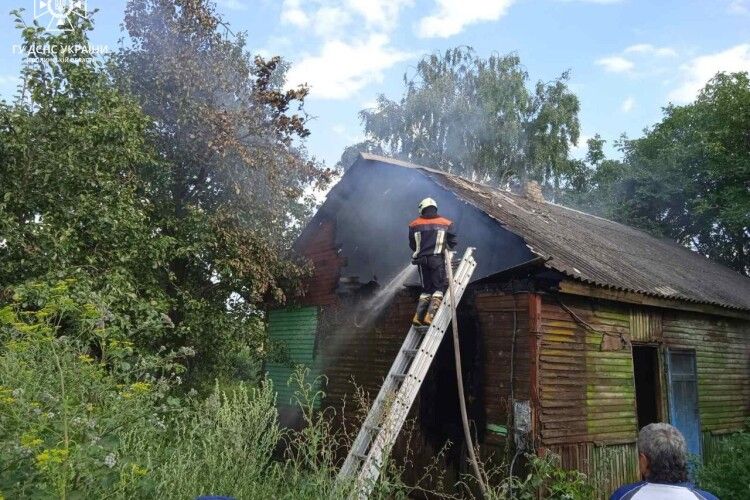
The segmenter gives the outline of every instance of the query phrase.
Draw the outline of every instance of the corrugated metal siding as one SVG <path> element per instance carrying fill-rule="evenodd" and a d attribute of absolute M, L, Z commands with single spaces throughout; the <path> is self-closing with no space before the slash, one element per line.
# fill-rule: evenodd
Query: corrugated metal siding
<path fill-rule="evenodd" d="M 660 309 L 639 307 L 634 306 L 630 308 L 630 335 L 632 341 L 643 342 L 656 342 L 662 340 L 662 312 Z"/>
<path fill-rule="evenodd" d="M 277 392 L 277 405 L 296 406 L 294 395 L 296 388 L 288 384 L 289 379 L 293 372 L 296 365 L 303 364 L 310 369 L 310 378 L 307 382 L 311 382 L 320 374 L 314 362 L 318 314 L 318 307 L 302 307 L 269 311 L 268 331 L 271 342 L 280 347 L 281 352 L 285 355 L 286 360 L 277 362 L 267 362 L 265 368 Z M 321 404 L 316 399 L 316 404 Z"/>
<path fill-rule="evenodd" d="M 483 381 L 487 423 L 492 424 L 506 425 L 510 391 L 510 358 L 512 350 L 513 326 L 513 312 L 516 311 L 516 340 L 514 370 L 514 399 L 529 399 L 530 362 L 529 347 L 528 296 L 524 294 L 515 295 L 503 294 L 499 292 L 483 292 L 476 295 L 475 304 L 481 331 L 483 348 L 484 377 Z M 488 431 L 485 440 L 487 444 L 504 444 L 504 438 Z"/>
<path fill-rule="evenodd" d="M 591 331 L 580 325 L 553 299 L 545 297 L 542 306 L 542 329 L 540 378 L 541 424 L 540 433 L 543 445 L 548 446 L 586 442 L 619 443 L 636 441 L 636 421 L 632 358 L 630 350 L 602 351 L 602 335 Z M 565 304 L 578 316 L 599 332 L 606 332 L 616 336 L 629 334 L 629 314 L 627 309 L 566 297 Z"/>
<path fill-rule="evenodd" d="M 750 323 L 740 320 L 727 319 L 698 314 L 670 311 L 665 313 L 663 321 L 664 341 L 669 347 L 695 349 L 698 374 L 698 391 L 702 431 L 725 432 L 742 429 L 744 421 L 750 416 L 750 378 L 748 374 L 750 363 Z"/>

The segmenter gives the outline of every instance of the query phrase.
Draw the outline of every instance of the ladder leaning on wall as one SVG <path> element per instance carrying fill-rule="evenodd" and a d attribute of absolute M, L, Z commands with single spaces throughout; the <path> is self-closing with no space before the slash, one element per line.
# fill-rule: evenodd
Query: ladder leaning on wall
<path fill-rule="evenodd" d="M 402 346 L 399 351 L 339 473 L 338 479 L 343 482 L 356 476 L 356 487 L 350 498 L 366 499 L 372 490 L 379 475 L 381 467 L 397 438 L 451 321 L 451 293 L 446 295 L 430 326 L 411 327 Z M 477 264 L 473 257 L 474 248 L 469 247 L 464 254 L 453 277 L 454 296 L 456 303 L 459 303 Z"/>

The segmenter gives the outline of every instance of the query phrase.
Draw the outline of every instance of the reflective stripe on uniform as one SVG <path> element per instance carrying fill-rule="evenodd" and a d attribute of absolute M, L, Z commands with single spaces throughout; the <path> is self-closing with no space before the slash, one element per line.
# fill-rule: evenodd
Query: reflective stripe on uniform
<path fill-rule="evenodd" d="M 446 231 L 442 229 L 441 229 L 437 231 L 437 233 L 434 253 L 436 255 L 442 254 Z"/>

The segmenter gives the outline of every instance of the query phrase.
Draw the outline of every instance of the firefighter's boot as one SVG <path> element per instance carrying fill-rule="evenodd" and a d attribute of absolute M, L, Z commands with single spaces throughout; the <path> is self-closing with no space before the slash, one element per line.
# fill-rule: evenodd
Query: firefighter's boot
<path fill-rule="evenodd" d="M 443 298 L 443 293 L 438 291 L 433 294 L 430 301 L 429 307 L 425 316 L 422 322 L 425 325 L 431 325 L 432 322 L 442 302 Z"/>
<path fill-rule="evenodd" d="M 412 325 L 417 326 L 422 326 L 422 322 L 426 315 L 429 308 L 431 295 L 426 293 L 420 295 L 415 314 L 412 320 Z"/>

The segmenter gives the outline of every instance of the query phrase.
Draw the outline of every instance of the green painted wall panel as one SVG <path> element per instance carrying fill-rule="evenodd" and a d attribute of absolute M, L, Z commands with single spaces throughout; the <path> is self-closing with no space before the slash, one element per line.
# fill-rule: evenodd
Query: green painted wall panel
<path fill-rule="evenodd" d="M 318 319 L 318 307 L 300 307 L 274 310 L 269 312 L 268 330 L 269 338 L 273 345 L 281 351 L 282 360 L 266 362 L 265 369 L 277 392 L 277 406 L 296 406 L 295 392 L 298 388 L 289 384 L 289 380 L 293 373 L 296 366 L 303 365 L 310 369 L 306 383 L 312 383 L 320 374 L 315 362 L 315 350 Z M 315 385 L 314 390 L 320 389 L 320 379 Z M 321 402 L 317 398 L 315 403 L 318 407 Z"/>

